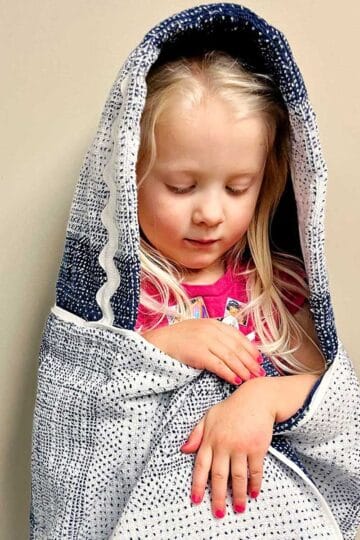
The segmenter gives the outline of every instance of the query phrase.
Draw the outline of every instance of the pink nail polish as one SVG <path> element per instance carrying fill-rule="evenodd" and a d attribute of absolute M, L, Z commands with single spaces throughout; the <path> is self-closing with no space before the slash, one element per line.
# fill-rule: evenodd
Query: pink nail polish
<path fill-rule="evenodd" d="M 192 494 L 191 497 L 192 502 L 196 504 L 197 504 L 201 502 L 201 496 L 196 494 Z"/>
<path fill-rule="evenodd" d="M 238 384 L 242 383 L 242 379 L 238 376 L 237 375 L 234 379 L 235 383 Z"/>
<path fill-rule="evenodd" d="M 225 511 L 220 509 L 217 509 L 215 512 L 215 516 L 219 518 L 223 518 L 225 515 Z"/>
<path fill-rule="evenodd" d="M 258 374 L 262 376 L 266 375 L 266 371 L 262 368 L 260 368 L 258 373 L 260 373 Z"/>
<path fill-rule="evenodd" d="M 186 450 L 187 448 L 188 442 L 190 441 L 186 441 L 180 448 L 180 450 Z"/>
<path fill-rule="evenodd" d="M 245 505 L 240 504 L 236 504 L 234 508 L 235 512 L 239 512 L 242 513 L 244 512 L 246 507 L 245 506 Z"/>
<path fill-rule="evenodd" d="M 263 359 L 262 355 L 259 355 L 256 360 L 260 365 L 263 361 Z"/>
<path fill-rule="evenodd" d="M 259 492 L 254 490 L 255 491 L 251 491 L 250 493 L 250 497 L 253 498 L 257 498 L 259 494 Z"/>

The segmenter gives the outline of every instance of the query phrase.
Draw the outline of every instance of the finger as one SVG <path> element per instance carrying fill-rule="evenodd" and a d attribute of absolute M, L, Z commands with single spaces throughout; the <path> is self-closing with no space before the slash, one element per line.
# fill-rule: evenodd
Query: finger
<path fill-rule="evenodd" d="M 196 456 L 195 461 L 192 479 L 191 495 L 191 499 L 193 503 L 197 504 L 202 501 L 207 483 L 212 460 L 212 448 L 204 445 L 200 447 L 200 448 Z"/>
<path fill-rule="evenodd" d="M 214 356 L 213 360 L 215 361 L 214 368 L 210 370 L 224 378 L 232 384 L 239 384 L 243 381 L 247 381 L 255 377 L 263 377 L 266 375 L 266 371 L 255 362 L 245 351 L 237 352 L 226 346 L 223 342 L 215 340 L 209 348 L 209 352 Z M 229 368 L 233 374 L 232 380 L 227 377 L 226 372 L 230 378 Z M 219 360 L 225 365 L 228 369 L 224 369 Z M 241 381 L 237 381 L 236 377 L 240 377 Z M 241 358 L 245 358 L 244 362 Z M 244 364 L 248 363 L 248 367 Z"/>
<path fill-rule="evenodd" d="M 243 379 L 248 380 L 251 373 L 256 377 L 265 375 L 264 370 L 258 365 L 264 361 L 259 351 L 243 334 L 232 327 L 229 327 L 230 331 L 228 335 L 224 336 L 224 332 L 220 332 L 218 335 L 218 341 L 214 342 L 213 347 L 220 348 L 220 352 L 216 350 L 216 354 Z M 255 356 L 249 351 L 249 347 L 253 347 L 256 352 Z"/>
<path fill-rule="evenodd" d="M 248 493 L 251 498 L 256 498 L 260 493 L 263 474 L 263 469 L 264 453 L 254 453 L 248 455 L 248 467 L 249 471 L 248 486 Z"/>
<path fill-rule="evenodd" d="M 214 350 L 209 349 L 207 353 L 207 370 L 208 370 L 214 373 L 231 384 L 240 384 L 245 380 L 250 378 L 250 375 L 248 371 L 244 369 L 242 372 L 244 376 L 240 376 L 240 381 L 238 371 L 233 371 L 219 356 L 214 353 Z M 220 351 L 220 347 L 216 350 Z"/>
<path fill-rule="evenodd" d="M 239 348 L 236 350 L 231 350 L 231 362 L 230 367 L 237 371 L 237 366 L 244 366 L 250 374 L 252 374 L 257 377 L 265 375 L 265 372 L 261 366 L 259 365 L 262 360 L 261 354 L 258 357 L 258 361 L 254 360 L 254 358 L 244 349 Z"/>
<path fill-rule="evenodd" d="M 234 351 L 222 342 L 215 340 L 209 347 L 209 351 L 218 359 L 229 369 L 234 373 L 232 385 L 237 383 L 234 377 L 239 376 L 243 381 L 251 379 L 251 373 L 244 364 L 239 358 L 239 352 Z M 257 365 L 257 372 L 256 376 L 260 376 L 259 365 Z"/>
<path fill-rule="evenodd" d="M 248 473 L 247 466 L 247 454 L 237 452 L 231 455 L 231 477 L 232 487 L 233 507 L 235 512 L 244 512 L 246 508 L 247 496 Z"/>
<path fill-rule="evenodd" d="M 233 340 L 233 348 L 236 350 L 239 346 L 239 344 L 244 347 L 255 360 L 256 360 L 260 353 L 259 350 L 254 343 L 247 338 L 242 332 L 229 325 L 225 324 L 220 321 L 213 319 L 216 328 L 221 332 L 227 334 L 229 338 Z"/>
<path fill-rule="evenodd" d="M 226 503 L 225 505 L 229 474 L 229 454 L 218 450 L 213 452 L 213 459 L 211 469 L 211 489 L 212 511 L 215 517 L 220 518 L 224 517 L 226 513 Z"/>
<path fill-rule="evenodd" d="M 180 450 L 186 452 L 192 453 L 197 451 L 202 441 L 205 423 L 205 415 L 196 426 L 195 426 L 187 440 L 181 447 Z"/>

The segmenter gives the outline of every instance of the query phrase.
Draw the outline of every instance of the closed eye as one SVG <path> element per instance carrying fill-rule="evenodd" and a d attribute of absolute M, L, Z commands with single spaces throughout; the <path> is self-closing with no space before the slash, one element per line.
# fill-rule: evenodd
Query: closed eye
<path fill-rule="evenodd" d="M 174 186 L 166 185 L 167 188 L 171 191 L 178 194 L 186 193 L 193 187 L 191 186 L 188 188 L 179 188 Z"/>
<path fill-rule="evenodd" d="M 174 186 L 166 185 L 167 188 L 172 192 L 178 194 L 183 194 L 187 193 L 191 190 L 193 186 L 188 187 L 186 188 L 182 188 Z M 248 188 L 242 189 L 230 188 L 232 187 L 227 186 L 227 188 L 231 194 L 236 195 L 240 195 L 244 193 L 248 190 Z"/>
<path fill-rule="evenodd" d="M 237 189 L 229 187 L 228 188 L 230 192 L 231 193 L 235 195 L 239 195 L 245 193 L 248 189 L 249 188 L 243 189 Z"/>

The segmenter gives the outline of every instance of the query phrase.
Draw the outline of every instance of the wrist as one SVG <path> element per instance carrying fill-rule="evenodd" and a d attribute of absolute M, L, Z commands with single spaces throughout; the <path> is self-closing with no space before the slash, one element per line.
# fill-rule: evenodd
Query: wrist
<path fill-rule="evenodd" d="M 275 423 L 276 413 L 277 413 L 276 386 L 271 382 L 278 377 L 257 377 L 243 382 L 239 388 L 237 388 L 233 394 L 238 394 L 243 399 L 247 401 L 251 400 L 255 402 L 257 407 L 264 407 L 273 417 Z"/>

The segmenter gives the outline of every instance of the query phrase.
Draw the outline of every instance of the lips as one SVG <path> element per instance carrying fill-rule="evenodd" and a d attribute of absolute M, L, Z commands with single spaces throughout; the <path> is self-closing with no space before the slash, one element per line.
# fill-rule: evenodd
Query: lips
<path fill-rule="evenodd" d="M 203 244 L 209 244 L 213 243 L 217 241 L 217 239 L 198 239 L 200 240 L 192 239 L 185 239 L 187 240 L 198 243 Z"/>

